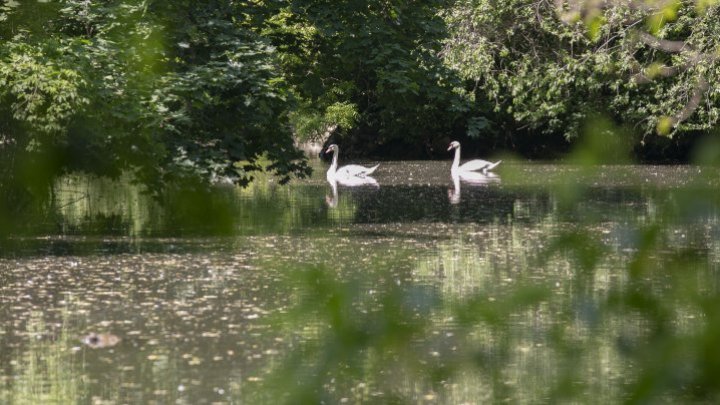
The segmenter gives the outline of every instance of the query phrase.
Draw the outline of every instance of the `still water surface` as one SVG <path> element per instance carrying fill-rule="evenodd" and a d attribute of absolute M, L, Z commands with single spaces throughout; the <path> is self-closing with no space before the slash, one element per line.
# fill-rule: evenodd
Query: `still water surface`
<path fill-rule="evenodd" d="M 717 301 L 719 238 L 717 200 L 718 170 L 688 166 L 608 166 L 594 170 L 558 165 L 505 164 L 494 178 L 452 181 L 448 162 L 383 162 L 375 175 L 377 183 L 352 187 L 327 184 L 321 162 L 312 178 L 282 186 L 264 177 L 247 189 L 219 187 L 210 194 L 179 194 L 164 207 L 126 184 L 72 176 L 61 181 L 47 213 L 7 242 L 0 258 L 0 403 L 264 403 L 282 400 L 292 403 L 420 403 L 553 402 L 558 401 L 605 402 L 678 398 L 702 401 L 717 397 L 702 382 L 713 372 L 701 358 L 712 319 L 703 303 Z M 699 348 L 677 349 L 681 337 L 689 337 Z M 652 359 L 661 352 L 667 361 Z"/>

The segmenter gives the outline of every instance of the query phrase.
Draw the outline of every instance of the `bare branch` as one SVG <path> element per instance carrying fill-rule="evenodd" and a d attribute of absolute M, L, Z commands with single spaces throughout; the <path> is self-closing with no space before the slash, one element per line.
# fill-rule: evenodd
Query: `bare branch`
<path fill-rule="evenodd" d="M 692 96 L 683 109 L 677 114 L 673 118 L 673 127 L 675 127 L 688 118 L 692 115 L 699 106 L 704 96 L 708 89 L 709 85 L 707 81 L 704 77 L 700 77 L 697 84 L 695 85 Z"/>
<path fill-rule="evenodd" d="M 646 32 L 642 31 L 637 31 L 638 38 L 645 44 L 654 48 L 660 50 L 671 53 L 679 53 L 685 50 L 689 50 L 695 52 L 694 48 L 685 42 L 683 41 L 675 41 L 663 39 L 658 38 Z"/>

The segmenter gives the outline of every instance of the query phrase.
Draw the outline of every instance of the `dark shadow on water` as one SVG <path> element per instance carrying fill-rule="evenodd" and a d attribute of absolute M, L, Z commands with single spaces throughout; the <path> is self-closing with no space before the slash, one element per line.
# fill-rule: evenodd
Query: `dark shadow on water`
<path fill-rule="evenodd" d="M 203 250 L 207 245 L 218 248 L 241 236 L 286 235 L 325 235 L 351 232 L 390 237 L 394 235 L 427 235 L 430 229 L 435 237 L 443 237 L 441 227 L 437 230 L 428 224 L 475 224 L 536 223 L 552 217 L 554 221 L 573 223 L 591 216 L 600 221 L 618 221 L 646 214 L 648 208 L 659 204 L 672 206 L 688 198 L 687 187 L 702 170 L 684 165 L 675 168 L 653 167 L 606 167 L 592 177 L 584 177 L 577 168 L 558 166 L 507 165 L 508 172 L 498 174 L 502 181 L 475 184 L 464 181 L 454 184 L 444 162 L 385 163 L 377 173 L 377 184 L 352 186 L 338 184 L 334 187 L 321 178 L 281 186 L 271 181 L 259 181 L 248 189 L 220 188 L 203 193 L 180 192 L 162 205 L 137 193 L 129 184 L 100 183 L 95 181 L 68 181 L 49 204 L 29 205 L 27 211 L 5 218 L 6 222 L 14 218 L 16 222 L 0 236 L 0 256 L 109 254 L 133 252 L 170 252 Z M 675 213 L 700 223 L 717 216 L 714 206 L 694 200 L 678 205 L 686 208 Z M 561 181 L 569 179 L 583 186 L 570 204 L 562 203 L 566 199 Z"/>
<path fill-rule="evenodd" d="M 375 193 L 359 196 L 356 201 L 358 205 L 358 210 L 354 221 L 358 223 L 419 222 L 492 222 L 502 220 L 512 213 L 514 201 L 521 196 L 516 193 L 509 193 L 501 189 L 485 187 L 464 187 L 462 199 L 458 204 L 451 204 L 447 197 L 447 187 L 441 186 L 409 186 L 397 185 L 383 187 Z"/>

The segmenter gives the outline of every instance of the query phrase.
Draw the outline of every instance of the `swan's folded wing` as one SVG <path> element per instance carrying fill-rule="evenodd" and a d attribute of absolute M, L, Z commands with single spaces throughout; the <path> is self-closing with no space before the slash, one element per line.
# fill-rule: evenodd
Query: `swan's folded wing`
<path fill-rule="evenodd" d="M 370 168 L 367 168 L 365 175 L 368 175 L 373 173 L 379 166 L 379 164 L 376 165 Z"/>
<path fill-rule="evenodd" d="M 375 171 L 375 170 L 379 165 L 369 168 L 363 166 L 351 164 L 352 165 L 347 165 L 342 167 L 337 170 L 337 176 L 342 177 L 363 177 L 370 174 Z"/>
<path fill-rule="evenodd" d="M 488 172 L 483 173 L 479 172 L 467 171 L 469 172 L 459 172 L 459 179 L 466 183 L 475 184 L 486 184 L 500 181 L 499 177 L 495 174 Z"/>
<path fill-rule="evenodd" d="M 352 187 L 359 186 L 371 186 L 378 187 L 379 185 L 377 181 L 373 177 L 367 176 L 363 177 L 355 176 L 350 177 L 338 179 L 337 183 L 346 186 Z"/>
<path fill-rule="evenodd" d="M 474 159 L 476 160 L 471 160 L 464 163 L 458 168 L 462 171 L 470 171 L 487 170 L 495 166 L 496 164 L 485 160 L 479 159 Z"/>

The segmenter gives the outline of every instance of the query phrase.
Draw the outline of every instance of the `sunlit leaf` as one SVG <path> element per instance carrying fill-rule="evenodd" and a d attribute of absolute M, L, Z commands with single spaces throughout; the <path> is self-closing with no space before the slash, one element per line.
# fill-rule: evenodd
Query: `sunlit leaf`
<path fill-rule="evenodd" d="M 669 135 L 672 130 L 674 125 L 674 120 L 670 117 L 666 116 L 662 116 L 658 118 L 657 128 L 656 126 L 658 135 Z"/>

